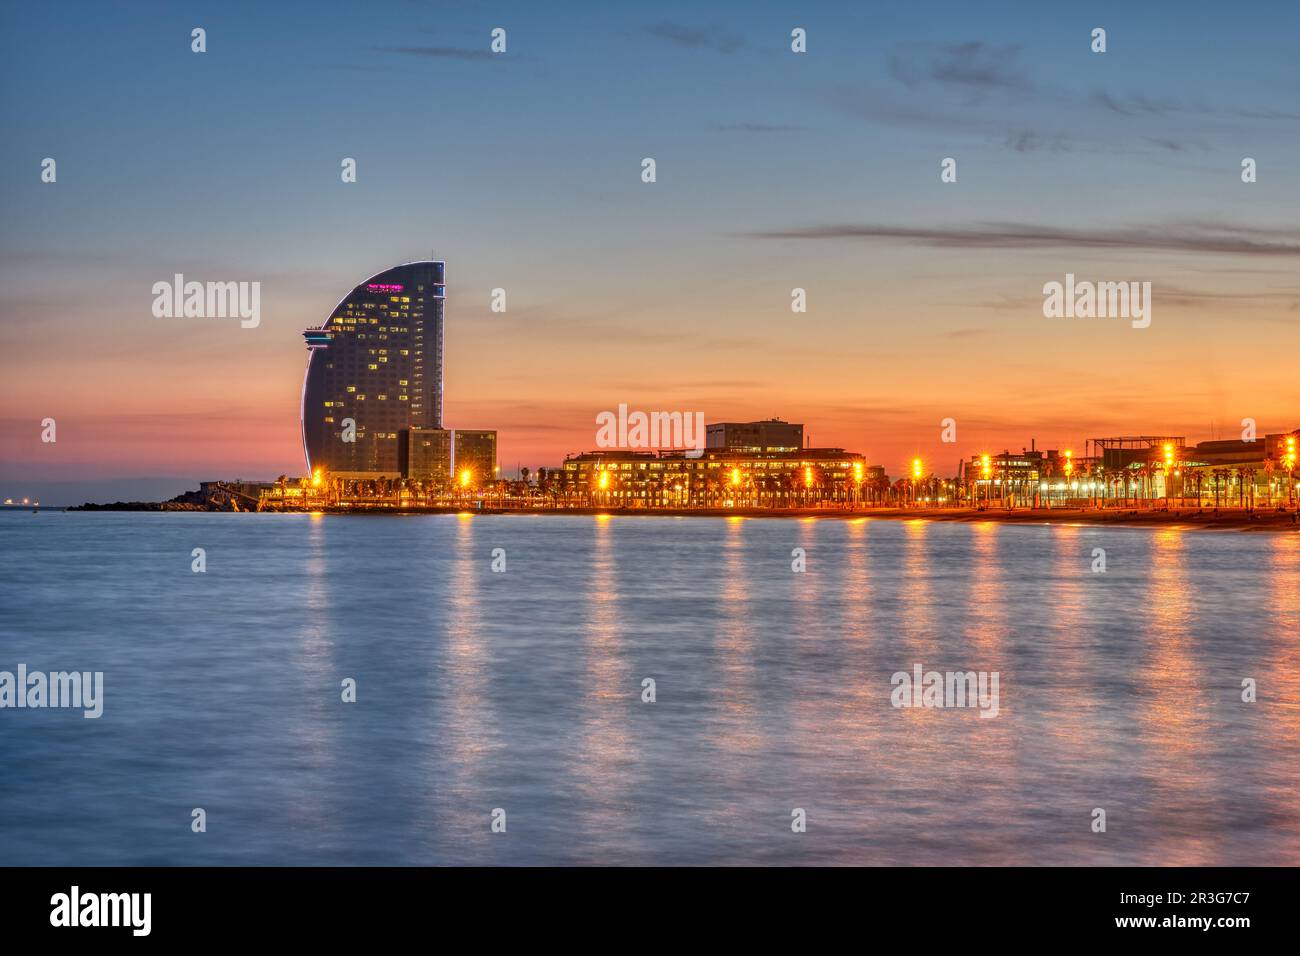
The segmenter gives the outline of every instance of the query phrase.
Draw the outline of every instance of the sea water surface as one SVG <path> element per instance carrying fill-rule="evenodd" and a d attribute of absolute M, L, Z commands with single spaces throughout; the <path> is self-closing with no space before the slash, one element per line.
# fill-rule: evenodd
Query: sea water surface
<path fill-rule="evenodd" d="M 904 521 L 522 516 L 332 516 L 241 514 L 7 512 L 0 515 L 0 669 L 103 671 L 104 716 L 90 721 L 74 710 L 0 709 L 0 864 L 1300 864 L 1300 535 Z M 893 708 L 891 674 L 923 669 L 999 672 L 999 710 Z M 1242 701 L 1244 678 L 1257 681 L 1257 702 Z M 193 809 L 206 811 L 206 833 L 191 831 Z M 192 572 L 193 548 L 205 549 L 206 572 Z M 356 703 L 342 702 L 344 679 L 356 680 Z M 792 572 L 793 549 L 806 553 L 806 572 Z M 794 810 L 806 812 L 807 832 L 792 832 Z M 1106 832 L 1093 832 L 1094 809 L 1105 809 Z M 1095 548 L 1105 549 L 1106 572 L 1093 572 Z M 655 680 L 655 702 L 642 702 L 644 679 Z M 505 811 L 505 833 L 491 830 L 495 809 Z M 505 572 L 492 571 L 494 548 L 504 551 Z"/>

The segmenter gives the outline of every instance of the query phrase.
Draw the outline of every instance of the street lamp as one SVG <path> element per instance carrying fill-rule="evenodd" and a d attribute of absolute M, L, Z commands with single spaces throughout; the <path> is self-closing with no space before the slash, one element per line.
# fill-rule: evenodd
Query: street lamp
<path fill-rule="evenodd" d="M 1165 487 L 1166 495 L 1166 510 L 1168 509 L 1170 496 L 1170 487 L 1175 457 L 1174 447 L 1172 443 L 1167 443 L 1163 446 Z"/>
<path fill-rule="evenodd" d="M 860 502 L 860 490 L 863 477 L 863 466 L 861 461 L 855 461 L 853 464 L 853 472 L 855 488 L 854 489 L 854 508 L 856 508 Z"/>
<path fill-rule="evenodd" d="M 923 464 L 920 458 L 915 458 L 912 462 L 912 492 L 913 502 L 916 503 L 916 486 L 922 477 L 923 469 Z"/>
<path fill-rule="evenodd" d="M 610 476 L 608 471 L 602 469 L 598 478 L 598 486 L 603 494 L 604 502 L 608 506 L 608 490 L 610 483 Z"/>
<path fill-rule="evenodd" d="M 1288 486 L 1288 501 L 1294 503 L 1295 482 L 1293 476 L 1297 461 L 1297 440 L 1295 435 L 1289 435 L 1286 439 L 1286 449 L 1283 460 L 1286 467 L 1286 479 Z"/>

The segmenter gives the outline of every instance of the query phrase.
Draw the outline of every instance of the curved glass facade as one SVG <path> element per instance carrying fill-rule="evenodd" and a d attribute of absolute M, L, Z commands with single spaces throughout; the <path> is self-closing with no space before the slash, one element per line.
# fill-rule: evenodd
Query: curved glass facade
<path fill-rule="evenodd" d="M 367 278 L 344 297 L 321 327 L 304 331 L 309 354 L 302 396 L 301 418 L 304 447 L 309 473 L 321 468 L 332 476 L 401 476 L 404 468 L 410 428 L 442 428 L 443 360 L 444 262 L 422 261 L 400 265 Z"/>

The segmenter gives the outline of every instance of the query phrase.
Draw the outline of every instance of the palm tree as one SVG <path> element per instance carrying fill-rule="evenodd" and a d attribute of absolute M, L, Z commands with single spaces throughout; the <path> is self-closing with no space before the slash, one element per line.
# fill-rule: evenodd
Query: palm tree
<path fill-rule="evenodd" d="M 1249 507 L 1253 509 L 1254 503 L 1254 478 L 1256 473 L 1256 469 L 1244 466 L 1237 468 L 1237 473 L 1240 483 L 1239 495 L 1243 507 Z M 1249 496 L 1247 495 L 1246 486 L 1247 481 L 1251 482 Z M 1249 497 L 1250 505 L 1246 506 L 1247 497 Z"/>

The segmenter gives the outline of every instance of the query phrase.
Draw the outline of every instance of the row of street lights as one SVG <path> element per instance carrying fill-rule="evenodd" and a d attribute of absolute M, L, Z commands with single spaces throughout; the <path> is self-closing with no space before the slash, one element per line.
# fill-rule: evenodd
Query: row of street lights
<path fill-rule="evenodd" d="M 1181 476 L 1176 448 L 1173 443 L 1165 443 L 1162 449 L 1165 478 L 1165 500 L 1168 507 L 1171 491 L 1170 476 Z M 986 502 L 992 502 L 993 463 L 988 453 L 980 455 L 979 462 L 981 477 L 986 486 Z M 1286 437 L 1286 450 L 1281 459 L 1288 475 L 1294 472 L 1298 460 L 1296 436 Z M 923 481 L 925 473 L 923 460 L 918 457 L 911 461 L 911 497 L 914 504 L 917 498 L 917 487 Z M 855 504 L 860 502 L 864 470 L 862 462 L 856 461 L 852 464 Z M 473 470 L 466 468 L 459 472 L 458 483 L 463 495 L 469 493 L 474 479 Z M 746 482 L 741 468 L 732 468 L 729 478 L 729 486 L 738 492 Z M 1065 450 L 1063 470 L 1068 482 L 1074 472 L 1073 451 Z M 609 471 L 601 469 L 597 481 L 599 491 L 608 493 L 611 481 Z M 316 468 L 310 482 L 313 489 L 320 489 L 325 481 L 322 469 Z M 804 467 L 804 486 L 810 491 L 816 483 L 812 467 Z M 1294 484 L 1288 480 L 1292 501 L 1295 493 Z M 979 504 L 978 485 L 975 494 L 975 504 Z"/>

